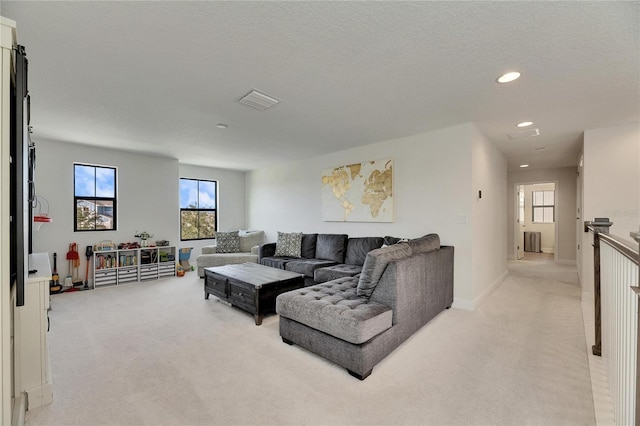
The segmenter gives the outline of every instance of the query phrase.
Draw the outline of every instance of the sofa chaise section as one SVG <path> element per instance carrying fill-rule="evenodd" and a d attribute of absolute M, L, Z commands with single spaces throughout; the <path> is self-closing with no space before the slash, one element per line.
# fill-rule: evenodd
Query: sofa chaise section
<path fill-rule="evenodd" d="M 378 249 L 367 255 L 362 273 L 353 277 L 346 277 L 281 294 L 276 301 L 276 310 L 279 314 L 280 334 L 285 343 L 298 345 L 347 369 L 350 374 L 362 380 L 371 374 L 373 367 L 430 320 L 453 303 L 453 260 L 454 248 L 450 246 L 440 246 L 437 238 L 438 248 L 425 250 L 417 245 L 408 250 L 409 255 L 392 255 L 394 251 L 402 251 L 392 246 Z M 369 258 L 384 259 L 379 264 Z"/>

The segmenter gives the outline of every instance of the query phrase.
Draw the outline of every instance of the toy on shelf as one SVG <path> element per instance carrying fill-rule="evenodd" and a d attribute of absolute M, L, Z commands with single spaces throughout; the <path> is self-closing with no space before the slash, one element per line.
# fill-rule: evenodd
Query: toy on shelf
<path fill-rule="evenodd" d="M 146 231 L 141 231 L 143 232 L 136 232 L 136 234 L 134 236 L 141 239 L 141 243 L 140 246 L 143 247 L 147 247 L 147 240 L 153 237 L 153 234 L 151 234 Z"/>

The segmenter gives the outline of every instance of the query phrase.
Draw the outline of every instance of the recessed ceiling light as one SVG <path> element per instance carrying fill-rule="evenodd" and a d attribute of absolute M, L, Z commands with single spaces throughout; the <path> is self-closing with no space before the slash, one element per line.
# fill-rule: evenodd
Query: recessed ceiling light
<path fill-rule="evenodd" d="M 522 168 L 526 168 L 530 166 L 527 164 L 522 164 L 518 167 Z"/>
<path fill-rule="evenodd" d="M 512 72 L 508 72 L 499 77 L 497 80 L 498 83 L 508 83 L 513 81 L 517 79 L 521 76 L 521 73 L 520 73 L 516 71 Z"/>
<path fill-rule="evenodd" d="M 218 125 L 217 123 L 217 128 L 221 129 L 225 129 L 229 126 L 223 123 L 219 123 Z"/>
<path fill-rule="evenodd" d="M 533 122 L 531 121 L 524 121 L 519 123 L 518 122 L 517 127 L 523 128 L 521 127 L 527 127 L 533 124 Z"/>

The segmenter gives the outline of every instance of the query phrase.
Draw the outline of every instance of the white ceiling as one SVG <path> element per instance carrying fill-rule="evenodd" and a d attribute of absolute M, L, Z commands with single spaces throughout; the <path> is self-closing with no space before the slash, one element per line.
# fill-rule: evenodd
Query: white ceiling
<path fill-rule="evenodd" d="M 56 140 L 154 153 L 177 158 L 183 163 L 242 170 L 248 170 L 411 135 L 471 121 L 507 155 L 510 171 L 526 162 L 536 169 L 576 165 L 583 130 L 640 121 L 640 2 L 170 2 L 15 2 L 1 1 L 0 14 L 17 22 L 18 43 L 25 45 L 29 60 L 34 140 Z M 282 100 L 269 111 L 257 111 L 236 101 L 254 87 Z M 542 135 L 511 141 L 506 134 L 517 131 L 516 122 L 532 120 Z M 508 70 L 519 70 L 523 77 L 508 85 L 498 85 L 494 79 Z M 228 123 L 228 129 L 217 129 L 217 123 Z"/>

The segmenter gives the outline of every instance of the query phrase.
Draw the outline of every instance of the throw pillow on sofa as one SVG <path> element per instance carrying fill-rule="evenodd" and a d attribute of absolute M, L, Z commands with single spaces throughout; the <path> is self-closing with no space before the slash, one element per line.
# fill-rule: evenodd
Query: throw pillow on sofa
<path fill-rule="evenodd" d="M 276 250 L 274 256 L 279 257 L 294 257 L 298 258 L 301 257 L 302 233 L 288 233 L 278 232 L 278 236 L 276 244 Z"/>
<path fill-rule="evenodd" d="M 412 255 L 412 249 L 408 243 L 403 242 L 392 245 L 372 250 L 367 254 L 358 283 L 356 291 L 358 296 L 369 298 L 373 292 L 386 268 L 390 262 L 408 257 Z"/>
<path fill-rule="evenodd" d="M 235 253 L 240 251 L 240 244 L 239 231 L 234 231 L 230 232 L 215 232 L 216 244 L 216 252 L 221 253 Z"/>

